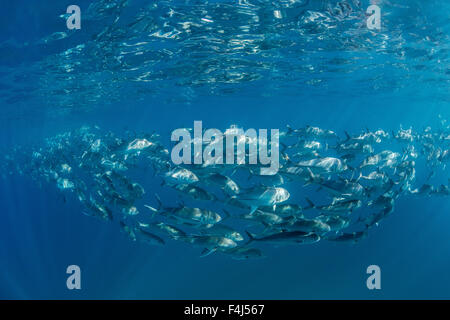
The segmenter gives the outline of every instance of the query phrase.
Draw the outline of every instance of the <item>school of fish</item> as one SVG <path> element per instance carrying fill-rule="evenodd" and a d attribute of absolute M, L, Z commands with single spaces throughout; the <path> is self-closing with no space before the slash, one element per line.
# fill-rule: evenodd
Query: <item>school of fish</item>
<path fill-rule="evenodd" d="M 276 246 L 310 244 L 320 241 L 357 242 L 394 211 L 396 201 L 400 196 L 411 197 L 450 196 L 450 188 L 447 167 L 450 161 L 450 124 L 441 117 L 439 129 L 428 127 L 416 132 L 412 128 L 389 132 L 380 129 L 373 131 L 367 129 L 357 134 L 345 132 L 341 136 L 332 131 L 311 126 L 295 129 L 289 126 L 280 132 L 280 168 L 276 175 L 259 175 L 259 165 L 248 164 L 222 165 L 209 164 L 195 165 L 174 165 L 170 158 L 170 150 L 162 143 L 159 134 L 140 134 L 127 132 L 121 137 L 96 127 L 85 127 L 47 139 L 44 145 L 30 150 L 18 147 L 5 157 L 0 166 L 0 173 L 4 178 L 15 172 L 30 177 L 41 185 L 52 183 L 71 201 L 79 200 L 84 206 L 83 214 L 114 223 L 133 241 L 142 241 L 151 245 L 162 246 L 173 240 L 200 248 L 201 256 L 220 253 L 239 260 L 264 257 L 264 245 Z M 419 167 L 426 171 L 421 173 L 416 180 L 416 171 Z"/>

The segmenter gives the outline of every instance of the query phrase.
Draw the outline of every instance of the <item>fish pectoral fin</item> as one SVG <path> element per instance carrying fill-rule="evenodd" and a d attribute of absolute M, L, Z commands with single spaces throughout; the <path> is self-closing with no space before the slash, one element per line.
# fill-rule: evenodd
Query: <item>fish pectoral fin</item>
<path fill-rule="evenodd" d="M 210 249 L 209 248 L 205 248 L 202 252 L 200 257 L 202 257 L 202 258 L 207 256 L 213 253 L 217 250 L 217 247 Z"/>

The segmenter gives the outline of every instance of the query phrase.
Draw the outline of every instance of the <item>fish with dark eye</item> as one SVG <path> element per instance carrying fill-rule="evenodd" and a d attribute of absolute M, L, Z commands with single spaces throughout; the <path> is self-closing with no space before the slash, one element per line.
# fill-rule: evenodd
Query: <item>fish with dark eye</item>
<path fill-rule="evenodd" d="M 292 221 L 285 222 L 277 225 L 276 227 L 279 228 L 290 231 L 300 231 L 309 233 L 313 233 L 321 235 L 326 233 L 330 231 L 331 227 L 326 223 L 318 219 L 296 218 L 298 219 L 292 219 Z"/>
<path fill-rule="evenodd" d="M 351 181 L 340 177 L 338 180 L 328 180 L 318 183 L 320 187 L 326 190 L 331 194 L 335 196 L 338 196 L 346 198 L 358 199 L 362 199 L 367 197 L 367 191 L 362 185 L 357 182 Z"/>
<path fill-rule="evenodd" d="M 238 195 L 231 198 L 241 204 L 250 208 L 250 214 L 256 211 L 258 207 L 263 206 L 275 206 L 279 203 L 283 202 L 289 199 L 290 195 L 286 189 L 279 187 L 256 187 L 241 193 Z M 229 204 L 233 204 L 235 203 L 229 200 Z"/>
<path fill-rule="evenodd" d="M 385 150 L 377 154 L 369 156 L 360 164 L 359 169 L 367 167 L 374 166 L 378 167 L 380 169 L 386 167 L 392 168 L 394 166 L 398 163 L 401 157 L 401 153 L 393 152 L 389 150 Z"/>
<path fill-rule="evenodd" d="M 347 217 L 338 216 L 334 215 L 321 215 L 317 217 L 316 218 L 316 219 L 323 222 L 329 226 L 330 227 L 330 231 L 338 231 L 347 227 L 350 225 L 350 219 Z"/>
<path fill-rule="evenodd" d="M 129 169 L 122 163 L 118 161 L 112 161 L 108 159 L 103 159 L 101 163 L 101 165 L 108 169 L 112 170 L 121 171 L 125 171 Z"/>
<path fill-rule="evenodd" d="M 361 200 L 352 199 L 338 198 L 334 198 L 332 203 L 329 205 L 322 205 L 316 206 L 309 198 L 305 198 L 309 204 L 309 206 L 304 208 L 304 210 L 314 208 L 318 210 L 323 212 L 334 213 L 350 213 L 354 210 L 360 208 L 362 204 Z"/>
<path fill-rule="evenodd" d="M 377 185 L 383 184 L 387 182 L 388 182 L 389 178 L 386 173 L 383 172 L 379 169 L 378 169 L 374 171 L 365 176 L 364 176 L 362 172 L 360 172 L 360 174 L 357 180 L 363 182 L 365 186 L 366 185 L 372 186 Z"/>
<path fill-rule="evenodd" d="M 297 162 L 296 166 L 308 168 L 315 174 L 332 173 L 341 173 L 349 169 L 346 162 L 338 158 L 332 157 L 320 157 L 309 160 Z"/>
<path fill-rule="evenodd" d="M 345 131 L 346 138 L 345 143 L 355 143 L 363 145 L 378 143 L 381 143 L 381 137 L 385 138 L 387 134 L 383 131 L 382 130 L 374 133 L 369 131 L 366 132 L 355 137 L 351 137 L 348 133 L 349 132 Z"/>
<path fill-rule="evenodd" d="M 140 225 L 145 227 L 152 226 L 157 228 L 161 231 L 165 233 L 170 237 L 173 239 L 176 239 L 181 236 L 186 236 L 186 233 L 180 229 L 176 227 L 166 223 L 162 222 L 156 222 L 158 223 L 153 223 L 149 225 L 140 223 Z"/>
<path fill-rule="evenodd" d="M 227 226 L 223 224 L 215 224 L 215 225 L 211 227 L 201 231 L 202 234 L 212 236 L 218 236 L 227 238 L 237 242 L 245 240 L 244 239 L 244 237 L 237 231 L 231 227 Z"/>
<path fill-rule="evenodd" d="M 284 222 L 284 219 L 278 215 L 274 213 L 270 212 L 266 212 L 261 210 L 256 210 L 255 212 L 247 214 L 240 215 L 241 219 L 253 221 L 261 223 L 267 226 L 275 225 Z"/>
<path fill-rule="evenodd" d="M 222 189 L 225 194 L 232 196 L 237 194 L 241 191 L 237 183 L 228 177 L 219 173 L 211 173 L 207 175 L 206 174 L 205 181 L 203 181 L 207 184 L 213 184 L 218 186 Z"/>
<path fill-rule="evenodd" d="M 145 139 L 135 139 L 128 144 L 126 151 L 129 152 L 134 152 L 143 150 L 150 147 L 154 145 L 154 143 Z"/>
<path fill-rule="evenodd" d="M 214 201 L 218 198 L 215 195 L 207 191 L 200 187 L 192 185 L 178 185 L 174 188 L 177 190 L 196 200 L 209 201 Z"/>
<path fill-rule="evenodd" d="M 316 141 L 308 141 L 302 140 L 292 145 L 287 145 L 281 142 L 282 148 L 281 152 L 286 153 L 284 152 L 288 152 L 293 156 L 291 157 L 295 159 L 309 157 L 315 157 L 320 156 L 318 152 L 324 149 L 324 146 L 320 142 Z"/>
<path fill-rule="evenodd" d="M 143 205 L 147 208 L 154 213 L 160 214 L 164 216 L 172 218 L 176 221 L 180 223 L 189 225 L 194 226 L 199 226 L 210 227 L 222 220 L 221 216 L 217 213 L 209 210 L 197 208 L 192 208 L 186 207 L 181 204 L 177 207 L 163 207 L 161 202 L 158 199 L 159 205 L 158 209 L 147 205 Z"/>
<path fill-rule="evenodd" d="M 113 219 L 113 214 L 111 210 L 106 206 L 98 202 L 91 196 L 89 201 L 85 201 L 84 203 L 91 213 L 87 213 L 85 212 L 84 211 L 85 215 L 92 216 L 96 216 L 102 218 L 102 219 L 112 221 Z"/>
<path fill-rule="evenodd" d="M 260 208 L 261 211 L 266 212 L 271 212 L 279 216 L 284 218 L 293 217 L 303 217 L 303 209 L 300 205 L 291 203 L 281 203 L 283 204 L 278 204 L 274 209 L 273 206 L 265 206 Z"/>
<path fill-rule="evenodd" d="M 163 177 L 163 184 L 166 184 L 170 186 L 185 185 L 195 183 L 199 181 L 199 179 L 196 175 L 196 174 L 189 170 L 184 168 L 178 167 L 175 168 L 165 173 Z"/>
<path fill-rule="evenodd" d="M 311 178 L 313 177 L 319 177 L 319 175 L 314 175 L 310 169 L 304 166 L 299 166 L 297 165 L 289 159 L 288 163 L 280 168 L 280 175 L 284 176 L 287 180 L 304 182 L 308 184 L 315 181 Z"/>

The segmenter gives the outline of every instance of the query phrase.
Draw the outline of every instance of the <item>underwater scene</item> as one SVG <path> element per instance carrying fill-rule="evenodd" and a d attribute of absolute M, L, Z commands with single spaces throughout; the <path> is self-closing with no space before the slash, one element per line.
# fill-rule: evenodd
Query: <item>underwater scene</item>
<path fill-rule="evenodd" d="M 2 2 L 0 33 L 0 299 L 373 299 L 450 299 L 450 32 L 450 2 L 409 0 L 126 0 L 28 1 Z"/>

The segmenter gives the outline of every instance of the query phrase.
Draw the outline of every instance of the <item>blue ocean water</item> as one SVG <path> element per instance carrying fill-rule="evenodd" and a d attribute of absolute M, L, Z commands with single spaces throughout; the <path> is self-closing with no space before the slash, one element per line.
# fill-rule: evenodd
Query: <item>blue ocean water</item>
<path fill-rule="evenodd" d="M 444 1 L 374 1 L 381 9 L 381 30 L 369 30 L 366 25 L 368 1 L 333 0 L 151 1 L 80 1 L 81 30 L 68 30 L 63 15 L 72 1 L 51 1 L 2 3 L 0 29 L 0 150 L 4 156 L 19 146 L 24 149 L 42 145 L 45 138 L 88 125 L 120 134 L 128 130 L 159 133 L 163 141 L 168 142 L 173 129 L 193 126 L 194 120 L 202 120 L 205 127 L 225 129 L 235 124 L 245 128 L 281 128 L 311 125 L 332 130 L 344 137 L 344 130 L 356 134 L 366 129 L 391 131 L 411 127 L 418 131 L 428 127 L 437 128 L 443 120 L 450 119 L 449 73 L 449 4 Z M 83 215 L 81 204 L 72 196 L 63 197 L 54 184 L 43 182 L 41 186 L 28 175 L 13 172 L 0 179 L 0 298 L 9 299 L 436 299 L 450 298 L 450 262 L 448 233 L 450 222 L 448 197 L 401 197 L 396 202 L 395 211 L 377 227 L 370 230 L 368 237 L 355 244 L 325 242 L 301 246 L 264 247 L 265 259 L 237 261 L 218 254 L 200 257 L 201 250 L 173 241 L 161 248 L 131 241 L 113 224 Z M 82 269 L 82 290 L 68 290 L 66 268 L 74 263 Z M 366 268 L 374 264 L 381 267 L 382 290 L 368 290 Z M 153 192 L 169 197 L 158 185 L 149 181 L 145 197 L 154 204 Z M 447 181 L 448 171 L 443 170 L 431 181 L 437 185 Z M 424 181 L 427 173 L 417 168 L 417 181 Z"/>

